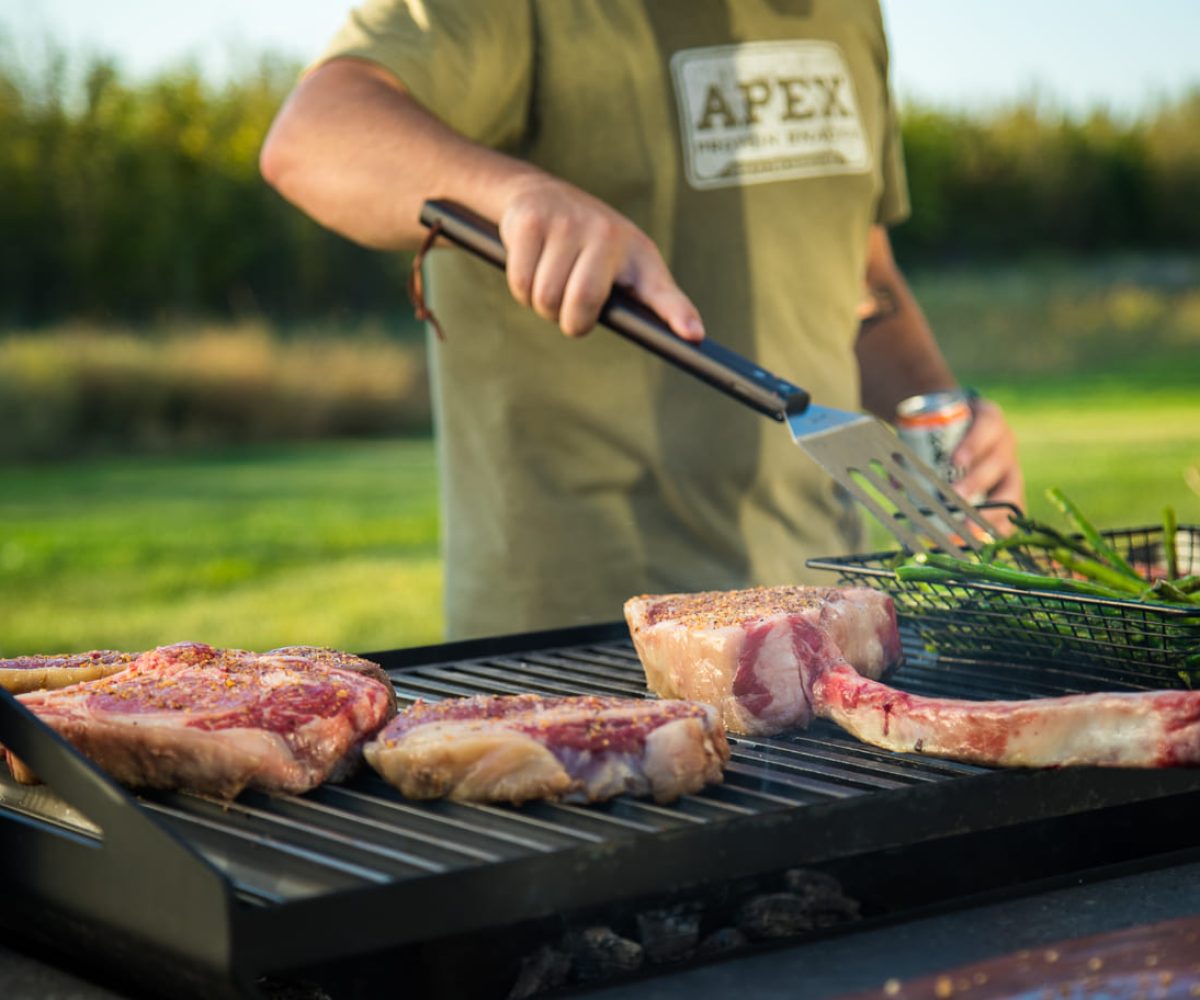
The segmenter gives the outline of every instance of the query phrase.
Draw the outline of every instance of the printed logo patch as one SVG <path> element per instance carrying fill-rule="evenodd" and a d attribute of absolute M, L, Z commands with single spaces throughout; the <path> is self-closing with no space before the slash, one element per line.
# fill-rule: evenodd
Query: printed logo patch
<path fill-rule="evenodd" d="M 812 40 L 795 40 L 681 50 L 672 57 L 671 67 L 682 124 L 684 156 L 689 184 L 699 189 L 867 171 L 871 168 L 871 156 L 849 72 L 840 49 L 832 43 Z"/>

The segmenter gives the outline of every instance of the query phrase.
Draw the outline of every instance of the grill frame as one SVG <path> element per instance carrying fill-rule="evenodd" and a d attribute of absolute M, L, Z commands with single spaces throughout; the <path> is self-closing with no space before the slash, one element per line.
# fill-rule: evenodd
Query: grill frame
<path fill-rule="evenodd" d="M 10 786 L 0 800 L 0 868 L 13 890 L 34 906 L 56 910 L 81 946 L 97 945 L 155 975 L 166 974 L 177 993 L 252 995 L 259 976 L 635 899 L 684 893 L 712 884 L 869 854 L 903 849 L 965 834 L 986 833 L 1170 796 L 1200 797 L 1200 772 L 1091 770 L 999 771 L 866 748 L 825 722 L 789 737 L 731 739 L 734 755 L 727 783 L 668 807 L 625 799 L 594 807 L 534 804 L 520 808 L 407 802 L 371 774 L 299 797 L 244 794 L 228 809 L 199 796 L 178 793 L 128 794 L 7 695 L 0 702 L 0 737 L 45 778 L 50 788 L 103 829 L 99 842 L 71 812 L 47 809 L 51 796 L 20 804 Z M 565 660 L 585 678 L 616 669 L 625 694 L 638 668 L 624 625 L 616 624 L 367 654 L 387 670 L 402 697 L 443 688 L 445 694 L 504 689 L 496 673 L 515 669 L 549 684 L 561 688 Z M 1053 674 L 1032 667 L 930 657 L 908 632 L 909 663 L 895 681 L 917 693 L 1009 697 L 1147 685 L 1142 677 L 1122 680 L 1076 668 Z M 315 880 L 313 854 L 326 876 Z M 274 896 L 262 885 L 279 880 Z"/>

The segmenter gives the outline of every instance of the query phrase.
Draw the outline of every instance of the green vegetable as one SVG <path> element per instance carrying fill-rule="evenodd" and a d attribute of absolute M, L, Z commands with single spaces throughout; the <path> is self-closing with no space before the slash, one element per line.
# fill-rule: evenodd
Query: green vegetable
<path fill-rule="evenodd" d="M 912 557 L 908 565 L 899 567 L 896 572 L 899 579 L 923 579 L 927 581 L 979 580 L 1032 589 L 1081 594 L 1123 600 L 1129 598 L 1129 593 L 1097 583 L 1034 573 L 997 565 L 970 561 L 938 553 L 918 553 Z M 936 571 L 916 575 L 909 573 L 913 567 Z"/>
<path fill-rule="evenodd" d="M 1139 577 L 1132 578 L 1094 559 L 1077 554 L 1065 548 L 1060 547 L 1053 549 L 1052 554 L 1056 562 L 1075 573 L 1117 590 L 1139 595 L 1143 592 L 1147 582 Z"/>
<path fill-rule="evenodd" d="M 1142 576 L 1059 489 L 1048 489 L 1047 495 L 1078 533 L 1069 535 L 1057 528 L 1016 513 L 1009 518 L 1017 530 L 986 545 L 979 553 L 922 553 L 907 556 L 901 554 L 889 563 L 899 579 L 926 584 L 984 581 L 1033 590 L 1077 594 L 1123 601 L 1135 599 L 1192 607 L 1200 604 L 1200 574 L 1179 578 L 1176 542 L 1178 529 L 1173 508 L 1164 510 L 1163 548 L 1168 578 L 1154 581 Z"/>
<path fill-rule="evenodd" d="M 1178 569 L 1176 543 L 1177 525 L 1175 510 L 1168 505 L 1164 510 L 1164 516 L 1163 520 L 1164 528 L 1162 544 L 1165 556 L 1167 576 L 1169 580 L 1175 580 L 1178 575 Z"/>
<path fill-rule="evenodd" d="M 1067 518 L 1070 523 L 1079 531 L 1092 547 L 1099 560 L 1105 562 L 1134 580 L 1142 579 L 1128 563 L 1095 528 L 1091 523 L 1061 491 L 1053 487 L 1046 490 L 1046 495 Z"/>

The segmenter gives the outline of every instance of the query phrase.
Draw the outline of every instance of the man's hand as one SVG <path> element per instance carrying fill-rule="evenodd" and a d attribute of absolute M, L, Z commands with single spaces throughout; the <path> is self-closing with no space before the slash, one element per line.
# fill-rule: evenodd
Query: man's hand
<path fill-rule="evenodd" d="M 497 222 L 508 254 L 507 279 L 514 297 L 574 337 L 591 330 L 614 284 L 624 285 L 682 338 L 698 342 L 705 335 L 697 309 L 675 283 L 652 240 L 626 218 L 589 194 L 528 164 L 468 140 L 424 109 L 392 73 L 373 63 L 345 57 L 324 64 L 304 77 L 274 121 L 261 155 L 262 173 L 282 194 L 322 224 L 363 245 L 381 249 L 416 248 L 426 236 L 418 221 L 421 203 L 428 198 L 450 198 Z"/>
<path fill-rule="evenodd" d="M 998 405 L 986 399 L 978 399 L 973 405 L 975 420 L 952 457 L 952 464 L 967 471 L 954 487 L 965 498 L 974 502 L 980 498 L 991 501 L 1014 504 L 1024 510 L 1025 501 L 1023 476 L 1018 462 L 1015 436 Z M 981 511 L 982 515 L 998 529 L 1005 533 L 1011 530 L 1007 510 L 998 509 L 994 511 Z"/>
<path fill-rule="evenodd" d="M 545 174 L 526 174 L 511 183 L 512 193 L 498 221 L 500 234 L 507 251 L 507 280 L 514 299 L 556 324 L 568 336 L 580 336 L 593 328 L 612 287 L 620 284 L 664 320 L 677 335 L 688 341 L 701 341 L 705 332 L 697 309 L 676 284 L 654 242 L 628 219 L 578 188 Z"/>

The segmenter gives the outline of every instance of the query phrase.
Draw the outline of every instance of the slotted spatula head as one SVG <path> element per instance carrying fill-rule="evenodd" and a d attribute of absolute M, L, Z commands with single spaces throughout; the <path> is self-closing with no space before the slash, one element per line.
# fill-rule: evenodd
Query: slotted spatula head
<path fill-rule="evenodd" d="M 978 552 L 994 535 L 994 529 L 942 479 L 920 459 L 882 422 L 866 414 L 846 412 L 810 403 L 802 412 L 787 415 L 787 423 L 796 443 L 869 510 L 898 541 L 912 552 L 939 548 L 947 552 L 956 552 L 964 545 Z M 895 515 L 885 507 L 884 500 L 895 508 Z"/>

